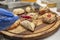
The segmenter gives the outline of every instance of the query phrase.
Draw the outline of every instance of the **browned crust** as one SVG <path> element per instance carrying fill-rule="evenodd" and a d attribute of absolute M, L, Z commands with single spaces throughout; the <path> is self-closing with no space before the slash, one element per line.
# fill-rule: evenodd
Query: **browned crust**
<path fill-rule="evenodd" d="M 18 19 L 15 23 L 10 26 L 11 27 L 6 30 L 11 30 L 15 28 L 20 24 L 20 20 Z"/>

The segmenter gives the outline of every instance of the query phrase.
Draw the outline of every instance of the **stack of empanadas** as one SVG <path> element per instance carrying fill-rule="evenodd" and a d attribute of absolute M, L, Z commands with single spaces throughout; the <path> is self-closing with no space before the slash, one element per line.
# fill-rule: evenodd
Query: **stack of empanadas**
<path fill-rule="evenodd" d="M 36 12 L 36 11 L 33 7 L 27 6 L 29 7 L 24 8 L 26 9 L 20 8 L 12 10 L 14 11 L 12 12 L 20 17 L 20 25 L 23 25 L 21 26 L 32 31 L 36 30 L 35 29 L 35 26 L 38 26 L 44 23 L 44 22 L 47 23 L 53 23 L 56 19 L 56 14 L 52 12 L 47 8 L 46 7 L 44 8 L 39 9 L 41 10 L 37 10 L 40 12 Z M 22 14 L 23 14 L 23 15 L 22 16 Z"/>

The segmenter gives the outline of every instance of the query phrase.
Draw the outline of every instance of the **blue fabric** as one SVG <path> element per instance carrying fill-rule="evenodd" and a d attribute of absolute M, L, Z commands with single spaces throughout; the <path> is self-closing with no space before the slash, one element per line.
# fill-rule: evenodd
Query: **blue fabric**
<path fill-rule="evenodd" d="M 0 8 L 0 15 L 9 17 L 13 17 L 14 15 L 13 16 L 12 12 L 10 12 L 4 9 Z"/>
<path fill-rule="evenodd" d="M 19 17 L 18 16 L 14 16 L 13 13 L 1 8 L 0 9 L 0 30 L 4 30 L 10 27 Z"/>

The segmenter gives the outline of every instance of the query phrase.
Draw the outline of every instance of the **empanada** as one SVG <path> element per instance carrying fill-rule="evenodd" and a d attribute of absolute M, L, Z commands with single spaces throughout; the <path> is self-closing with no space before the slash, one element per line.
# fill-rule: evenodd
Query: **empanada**
<path fill-rule="evenodd" d="M 22 14 L 25 12 L 24 9 L 20 8 L 16 8 L 18 9 L 14 9 L 13 12 L 15 15 Z"/>
<path fill-rule="evenodd" d="M 34 31 L 35 27 L 35 24 L 27 20 L 25 20 L 20 23 L 23 27 L 24 27 L 32 31 Z"/>
<path fill-rule="evenodd" d="M 43 16 L 43 22 L 50 23 L 54 23 L 52 22 L 56 21 L 57 17 L 57 15 L 51 12 L 47 13 L 46 12 Z"/>

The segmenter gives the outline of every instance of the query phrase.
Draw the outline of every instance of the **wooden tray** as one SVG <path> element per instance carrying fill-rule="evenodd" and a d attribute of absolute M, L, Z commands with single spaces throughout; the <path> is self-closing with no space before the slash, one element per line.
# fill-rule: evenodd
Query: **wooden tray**
<path fill-rule="evenodd" d="M 37 29 L 37 28 L 39 28 L 39 27 L 36 28 L 37 30 L 34 31 L 34 32 L 30 32 L 19 25 L 18 27 L 12 30 L 8 30 L 8 31 L 1 31 L 2 33 L 6 35 L 11 36 L 11 37 L 19 37 L 25 40 L 25 39 L 33 39 L 34 38 L 35 39 L 35 38 L 42 38 L 42 36 L 44 37 L 45 36 L 50 33 L 55 31 L 59 26 L 60 25 L 60 17 L 58 17 L 58 20 L 55 22 L 51 24 L 43 24 L 43 25 L 46 25 L 43 27 L 40 26 L 41 28 L 40 29 Z M 28 32 L 28 34 L 27 33 Z M 23 30 L 22 29 L 23 29 Z M 27 31 L 27 32 L 26 32 Z M 25 33 L 26 33 L 26 34 Z"/>

